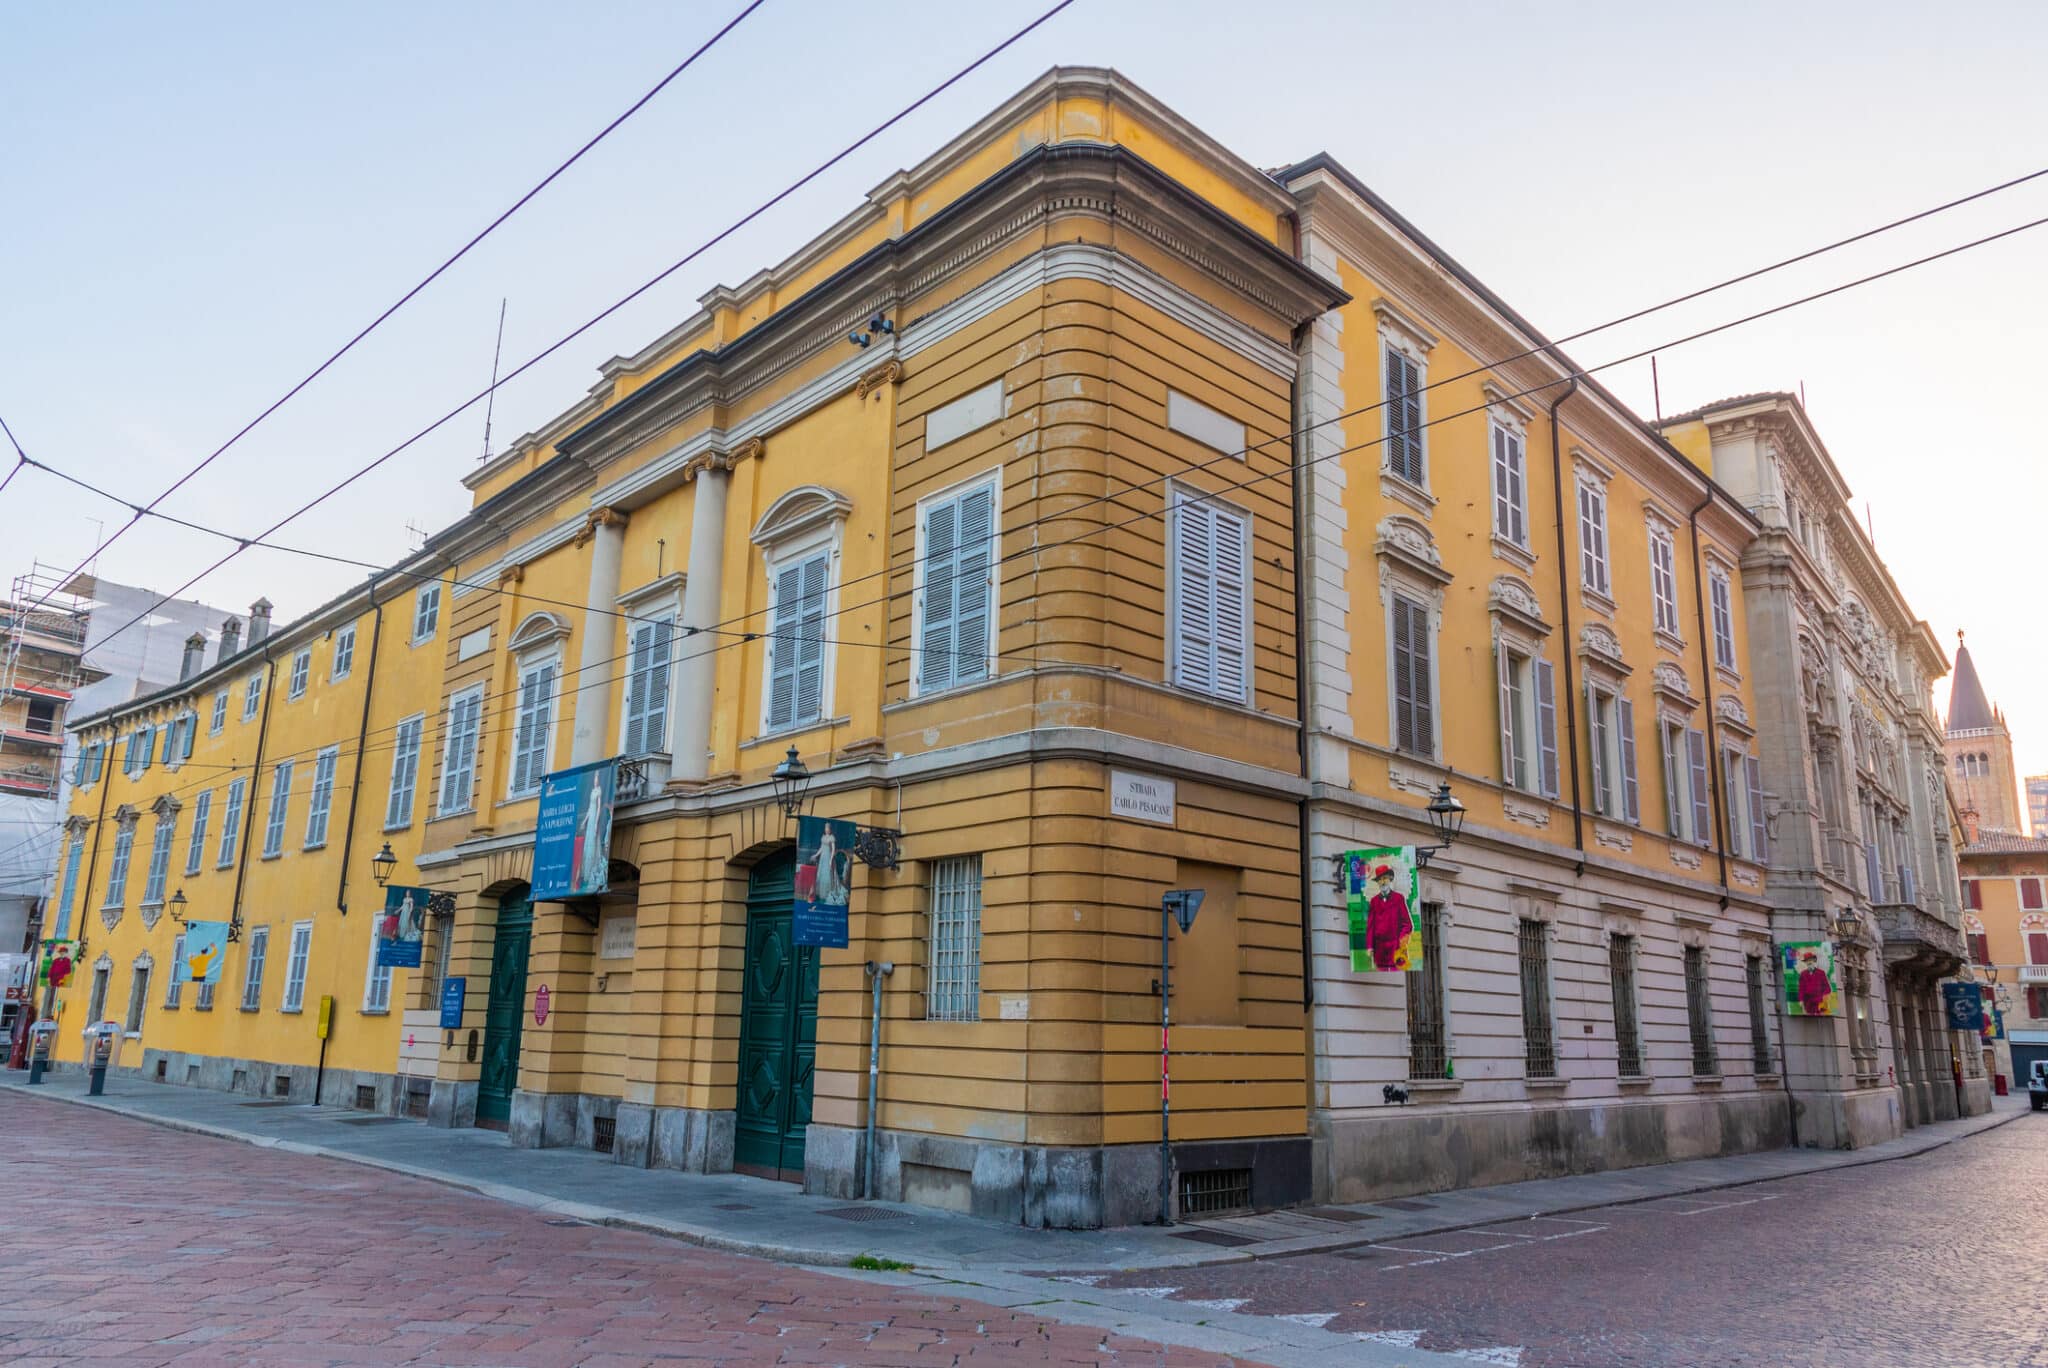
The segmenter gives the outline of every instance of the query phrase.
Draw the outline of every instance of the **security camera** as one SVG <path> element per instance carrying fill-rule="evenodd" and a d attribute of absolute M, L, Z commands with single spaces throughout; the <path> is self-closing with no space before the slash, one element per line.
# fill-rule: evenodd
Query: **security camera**
<path fill-rule="evenodd" d="M 858 331 L 854 331 L 848 334 L 848 340 L 857 347 L 865 348 L 870 345 L 871 339 L 869 334 Z"/>

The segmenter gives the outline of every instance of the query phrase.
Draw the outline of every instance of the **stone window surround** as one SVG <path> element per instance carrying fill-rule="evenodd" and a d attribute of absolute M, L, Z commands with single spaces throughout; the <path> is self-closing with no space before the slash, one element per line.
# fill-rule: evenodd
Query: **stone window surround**
<path fill-rule="evenodd" d="M 1509 878 L 1509 917 L 1511 930 L 1517 932 L 1521 921 L 1542 923 L 1546 943 L 1545 978 L 1556 1073 L 1550 1078 L 1523 1078 L 1524 1088 L 1534 1091 L 1564 1091 L 1571 1081 L 1564 1071 L 1564 1059 L 1557 974 L 1559 955 L 1563 940 L 1557 905 L 1558 889 Z"/>
<path fill-rule="evenodd" d="M 1573 524 L 1579 530 L 1575 540 L 1579 554 L 1579 571 L 1574 577 L 1582 603 L 1588 610 L 1609 617 L 1615 615 L 1617 604 L 1613 596 L 1614 572 L 1612 513 L 1608 492 L 1616 473 L 1581 447 L 1572 447 L 1569 452 L 1574 472 L 1572 510 Z M 1583 519 L 1579 509 L 1580 490 L 1589 485 L 1596 489 L 1602 499 L 1602 557 L 1607 582 L 1605 590 L 1586 583 L 1584 573 L 1584 538 Z"/>
<path fill-rule="evenodd" d="M 818 728 L 832 722 L 837 652 L 828 642 L 822 648 L 819 716 L 781 727 L 770 726 L 769 713 L 774 655 L 775 587 L 779 565 L 785 561 L 800 561 L 822 550 L 827 554 L 824 621 L 828 628 L 836 620 L 840 598 L 844 528 L 854 504 L 848 496 L 821 486 L 809 485 L 794 489 L 776 499 L 758 520 L 749 538 L 761 552 L 766 599 L 764 615 L 768 630 L 762 634 L 761 693 L 758 702 L 756 735 L 741 741 L 742 746 Z"/>
<path fill-rule="evenodd" d="M 1514 575 L 1496 576 L 1489 590 L 1488 607 L 1491 620 L 1491 636 L 1496 654 L 1505 650 L 1527 657 L 1532 663 L 1529 737 L 1536 740 L 1533 662 L 1543 658 L 1544 647 L 1553 629 L 1542 616 L 1540 599 L 1528 584 Z M 1504 772 L 1499 783 L 1505 792 L 1551 802 L 1542 791 L 1540 741 L 1530 759 L 1531 789 L 1515 786 Z M 1560 766 L 1564 763 L 1562 746 L 1558 746 Z M 1522 734 L 1521 719 L 1517 719 L 1517 735 Z"/>
<path fill-rule="evenodd" d="M 1687 649 L 1683 634 L 1684 614 L 1678 583 L 1677 534 L 1680 522 L 1672 511 L 1653 499 L 1645 499 L 1642 505 L 1648 536 L 1647 555 L 1651 556 L 1652 610 L 1653 633 L 1658 645 L 1681 657 Z M 1674 619 L 1678 625 L 1677 630 L 1667 630 L 1656 623 L 1654 554 L 1656 541 L 1661 537 L 1669 541 L 1672 553 L 1672 602 Z"/>
<path fill-rule="evenodd" d="M 1489 423 L 1488 440 L 1488 471 L 1491 476 L 1493 466 L 1492 429 L 1498 427 L 1512 434 L 1522 444 L 1522 507 L 1524 540 L 1518 543 L 1503 535 L 1498 527 L 1493 528 L 1491 543 L 1494 554 L 1525 572 L 1533 571 L 1539 558 L 1533 547 L 1529 490 L 1528 428 L 1535 418 L 1534 411 L 1491 380 L 1481 380 L 1481 388 L 1486 398 Z"/>
<path fill-rule="evenodd" d="M 1406 505 L 1426 521 L 1431 515 L 1438 499 L 1430 492 L 1429 412 L 1429 356 L 1439 342 L 1436 336 L 1392 302 L 1383 297 L 1374 299 L 1371 308 L 1378 321 L 1380 384 L 1384 392 L 1385 351 L 1392 350 L 1408 358 L 1418 369 L 1419 434 L 1423 477 L 1419 485 L 1392 472 L 1387 463 L 1390 406 L 1383 391 L 1381 405 L 1382 451 L 1379 470 L 1382 496 Z"/>
<path fill-rule="evenodd" d="M 1443 664 L 1439 651 L 1445 595 L 1454 578 L 1446 569 L 1425 525 L 1398 513 L 1380 521 L 1374 547 L 1379 573 L 1383 639 L 1390 646 L 1383 652 L 1389 751 L 1440 764 L 1444 753 L 1440 686 Z M 1432 750 L 1429 756 L 1413 756 L 1394 745 L 1399 734 L 1392 644 L 1395 594 L 1423 605 L 1428 612 L 1431 638 L 1430 703 L 1432 720 Z"/>

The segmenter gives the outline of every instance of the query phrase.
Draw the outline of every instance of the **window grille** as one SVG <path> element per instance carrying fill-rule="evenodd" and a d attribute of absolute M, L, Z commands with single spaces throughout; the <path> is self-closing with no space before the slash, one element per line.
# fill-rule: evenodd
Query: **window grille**
<path fill-rule="evenodd" d="M 1448 1062 L 1442 946 L 1442 909 L 1439 904 L 1423 903 L 1418 911 L 1423 948 L 1422 965 L 1406 974 L 1410 1049 L 1410 1077 L 1416 1079 L 1440 1079 L 1447 1076 Z"/>
<path fill-rule="evenodd" d="M 95 970 L 87 1017 L 88 1024 L 96 1024 L 103 1020 L 110 973 L 110 968 L 98 966 Z"/>
<path fill-rule="evenodd" d="M 1251 1209 L 1251 1171 L 1248 1167 L 1182 1173 L 1178 1175 L 1179 1214 L 1183 1219 L 1196 1216 L 1216 1216 L 1246 1212 Z"/>
<path fill-rule="evenodd" d="M 1618 1073 L 1624 1077 L 1641 1077 L 1644 1072 L 1636 1002 L 1635 967 L 1635 940 L 1633 936 L 1616 934 L 1609 939 L 1609 964 L 1617 1054 Z"/>
<path fill-rule="evenodd" d="M 609 1154 L 613 1152 L 615 1147 L 615 1118 L 597 1117 L 593 1119 L 593 1148 L 595 1152 Z"/>
<path fill-rule="evenodd" d="M 1747 995 L 1754 1071 L 1760 1075 L 1772 1074 L 1774 1070 L 1769 1037 L 1765 990 L 1765 967 L 1762 957 L 1752 955 L 1745 959 L 1745 983 Z"/>
<path fill-rule="evenodd" d="M 1684 948 L 1683 961 L 1688 1019 L 1691 1040 L 1693 1073 L 1697 1076 L 1715 1075 L 1719 1072 L 1718 1057 L 1713 1033 L 1706 951 L 1697 945 Z"/>
<path fill-rule="evenodd" d="M 1525 1073 L 1528 1078 L 1552 1078 L 1556 1076 L 1556 1054 L 1550 995 L 1548 957 L 1548 926 L 1540 920 L 1523 919 L 1519 922 L 1518 940 L 1525 1047 Z"/>
<path fill-rule="evenodd" d="M 938 860 L 933 864 L 930 924 L 930 972 L 928 990 L 928 1019 L 966 1022 L 979 1019 L 982 892 L 981 856 L 975 855 Z"/>

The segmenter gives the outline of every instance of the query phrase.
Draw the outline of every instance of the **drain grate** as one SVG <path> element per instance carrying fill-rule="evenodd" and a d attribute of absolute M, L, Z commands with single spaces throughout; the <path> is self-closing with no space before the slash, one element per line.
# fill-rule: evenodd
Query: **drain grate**
<path fill-rule="evenodd" d="M 1255 1238 L 1221 1231 L 1198 1229 L 1175 1232 L 1175 1238 L 1218 1247 L 1237 1247 L 1259 1243 Z"/>
<path fill-rule="evenodd" d="M 273 1077 L 273 1095 L 278 1098 L 285 1098 L 290 1095 L 290 1075 L 281 1074 Z"/>
<path fill-rule="evenodd" d="M 1309 1207 L 1301 1209 L 1301 1214 L 1316 1219 L 1340 1223 L 1352 1223 L 1380 1219 L 1376 1213 L 1358 1211 L 1340 1207 Z"/>
<path fill-rule="evenodd" d="M 1251 1205 L 1251 1171 L 1248 1167 L 1181 1173 L 1179 1177 L 1179 1212 L 1183 1217 L 1230 1214 L 1248 1211 Z"/>
<path fill-rule="evenodd" d="M 827 1209 L 822 1214 L 851 1222 L 870 1222 L 874 1221 L 907 1219 L 906 1213 L 888 1208 L 868 1206 Z"/>
<path fill-rule="evenodd" d="M 595 1117 L 593 1121 L 593 1151 L 608 1154 L 614 1152 L 616 1133 L 616 1118 Z"/>
<path fill-rule="evenodd" d="M 374 1085 L 359 1085 L 355 1089 L 355 1108 L 362 1110 L 375 1110 L 377 1105 L 377 1092 Z"/>
<path fill-rule="evenodd" d="M 749 1211 L 754 1209 L 752 1204 L 740 1202 L 714 1204 L 714 1209 L 729 1211 Z"/>

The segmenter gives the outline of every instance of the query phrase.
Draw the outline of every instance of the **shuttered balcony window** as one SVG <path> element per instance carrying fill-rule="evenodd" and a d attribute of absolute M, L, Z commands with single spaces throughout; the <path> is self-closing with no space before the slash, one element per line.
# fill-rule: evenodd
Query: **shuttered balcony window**
<path fill-rule="evenodd" d="M 997 484 L 990 478 L 957 493 L 936 497 L 920 507 L 913 669 L 915 693 L 923 694 L 985 679 L 992 673 L 996 594 L 997 528 Z"/>
<path fill-rule="evenodd" d="M 826 661 L 825 633 L 830 559 L 829 551 L 823 550 L 777 563 L 772 570 L 771 635 L 762 728 L 768 732 L 788 730 L 820 721 L 824 715 Z"/>
<path fill-rule="evenodd" d="M 1169 578 L 1172 681 L 1175 685 L 1235 702 L 1249 702 L 1251 605 L 1249 514 L 1177 485 L 1169 490 Z"/>
<path fill-rule="evenodd" d="M 667 716 L 675 625 L 672 615 L 633 623 L 629 636 L 629 663 L 621 753 L 627 757 L 667 751 Z"/>

